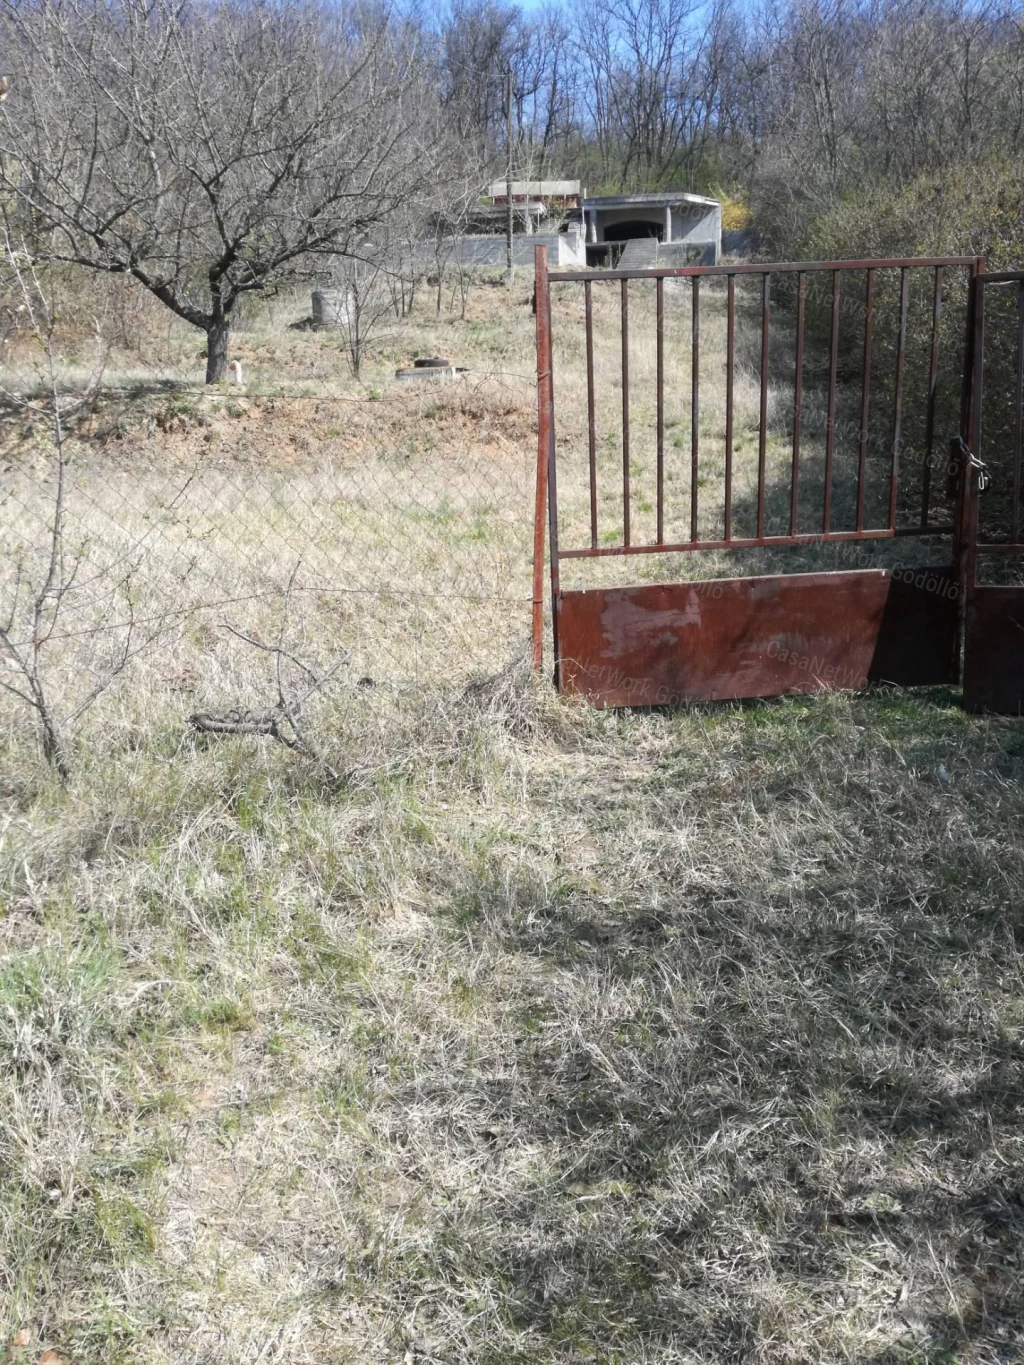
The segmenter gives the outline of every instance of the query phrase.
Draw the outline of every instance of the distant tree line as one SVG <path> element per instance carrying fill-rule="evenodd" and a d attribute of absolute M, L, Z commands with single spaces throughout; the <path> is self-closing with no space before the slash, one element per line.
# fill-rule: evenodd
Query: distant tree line
<path fill-rule="evenodd" d="M 503 138 L 501 75 L 508 64 L 514 73 L 515 165 L 531 175 L 578 174 L 592 192 L 679 186 L 698 192 L 727 191 L 750 202 L 766 244 L 789 253 L 808 248 L 817 222 L 862 196 L 920 184 L 945 213 L 951 209 L 949 175 L 969 198 L 973 178 L 997 175 L 1017 195 L 1017 168 L 1024 152 L 1024 6 L 1016 0 L 842 0 L 706 0 L 603 0 L 531 10 L 490 0 L 454 0 L 439 27 L 442 101 L 464 138 L 476 138 L 500 165 Z"/>
<path fill-rule="evenodd" d="M 242 297 L 275 289 L 326 259 L 357 258 L 368 242 L 409 241 L 438 221 L 452 222 L 511 161 L 517 178 L 579 177 L 592 192 L 673 187 L 736 196 L 750 205 L 767 250 L 784 255 L 935 249 L 991 250 L 1007 258 L 1024 249 L 1024 0 L 594 0 L 529 9 L 499 0 L 449 0 L 448 8 L 298 0 L 0 0 L 0 204 L 9 250 L 130 278 L 207 335 L 208 380 L 224 378 L 231 320 Z M 512 137 L 507 138 L 506 71 L 512 70 Z"/>

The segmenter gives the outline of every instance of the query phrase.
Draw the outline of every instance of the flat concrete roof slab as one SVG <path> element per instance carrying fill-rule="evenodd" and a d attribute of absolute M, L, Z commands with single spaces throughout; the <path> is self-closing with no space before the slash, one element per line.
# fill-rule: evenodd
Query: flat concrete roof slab
<path fill-rule="evenodd" d="M 706 197 L 679 191 L 640 193 L 610 196 L 590 197 L 583 199 L 583 209 L 607 209 L 637 207 L 672 207 L 689 205 L 706 208 L 719 207 L 719 201 Z"/>

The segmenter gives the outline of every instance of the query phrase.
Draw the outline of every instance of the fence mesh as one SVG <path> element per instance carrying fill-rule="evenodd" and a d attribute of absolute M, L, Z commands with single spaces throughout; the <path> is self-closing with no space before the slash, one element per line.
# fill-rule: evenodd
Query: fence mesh
<path fill-rule="evenodd" d="M 175 709 L 242 708 L 276 703 L 278 647 L 293 691 L 303 691 L 306 665 L 319 676 L 333 667 L 335 695 L 466 685 L 470 678 L 498 671 L 523 650 L 529 634 L 534 448 L 530 386 L 517 380 L 464 381 L 353 408 L 315 394 L 233 400 L 194 395 L 186 412 L 180 395 L 128 420 L 78 421 L 58 461 L 44 415 L 8 447 L 0 511 L 3 548 L 1 623 L 20 659 L 32 659 L 34 638 L 59 715 L 69 719 L 113 676 L 98 708 L 109 723 L 149 719 L 162 699 Z M 9 647 L 0 678 L 25 691 L 27 680 Z M 16 711 L 19 701 L 8 691 L 1 705 Z M 217 435 L 234 421 L 230 441 Z M 58 507 L 61 534 L 52 536 Z"/>

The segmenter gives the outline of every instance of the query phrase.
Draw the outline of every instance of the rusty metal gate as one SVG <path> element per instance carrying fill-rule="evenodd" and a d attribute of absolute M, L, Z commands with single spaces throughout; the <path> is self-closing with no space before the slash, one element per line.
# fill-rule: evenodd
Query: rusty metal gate
<path fill-rule="evenodd" d="M 1024 274 L 985 275 L 982 258 L 890 259 L 640 270 L 548 272 L 545 249 L 537 248 L 536 280 L 539 429 L 534 577 L 534 658 L 541 665 L 544 608 L 543 563 L 547 527 L 555 685 L 604 706 L 648 706 L 862 686 L 878 680 L 905 686 L 957 682 L 964 666 L 966 705 L 1018 712 L 1024 680 L 1024 586 L 977 583 L 978 555 L 1019 556 L 1024 348 Z M 1014 367 L 995 399 L 1009 442 L 1000 534 L 978 510 L 988 474 L 980 457 L 982 406 L 993 380 L 985 380 L 985 296 L 997 287 L 1014 291 Z M 682 579 L 679 555 L 755 551 L 773 557 L 811 551 L 832 558 L 832 568 L 710 577 L 698 570 L 681 580 L 566 587 L 566 569 L 657 556 Z M 556 391 L 573 383 L 586 390 L 586 431 L 556 431 Z M 596 358 L 598 291 L 613 291 L 617 356 Z M 702 326 L 712 311 L 724 336 L 719 361 L 702 354 Z M 878 541 L 911 549 L 909 561 L 875 566 Z M 704 421 L 702 380 L 709 369 L 719 382 L 711 421 Z M 598 402 L 615 390 L 615 430 Z M 770 374 L 782 368 L 788 380 L 783 402 Z M 743 385 L 751 414 L 744 431 L 738 390 Z M 568 508 L 559 486 L 567 474 L 574 487 Z M 637 354 L 643 358 L 642 394 L 637 394 Z M 565 354 L 556 374 L 556 340 Z M 678 355 L 670 356 L 670 322 Z M 646 312 L 636 304 L 646 288 Z"/>

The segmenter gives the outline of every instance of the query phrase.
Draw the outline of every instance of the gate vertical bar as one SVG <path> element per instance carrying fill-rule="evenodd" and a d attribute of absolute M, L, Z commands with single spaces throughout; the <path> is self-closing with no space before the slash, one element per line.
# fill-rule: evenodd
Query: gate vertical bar
<path fill-rule="evenodd" d="M 696 543 L 698 536 L 699 419 L 700 304 L 699 276 L 692 277 L 692 318 L 691 322 L 692 336 L 691 367 L 691 497 L 690 522 L 691 540 Z"/>
<path fill-rule="evenodd" d="M 631 545 L 630 504 L 630 402 L 629 379 L 629 317 L 628 313 L 629 295 L 629 280 L 624 278 L 621 282 L 621 357 L 622 379 L 622 469 L 623 491 L 623 545 Z"/>
<path fill-rule="evenodd" d="M 890 529 L 895 529 L 897 509 L 897 491 L 900 463 L 900 450 L 902 426 L 903 395 L 907 325 L 909 281 L 908 271 L 905 267 L 901 273 L 899 325 L 897 347 L 890 470 L 890 484 L 888 522 Z"/>
<path fill-rule="evenodd" d="M 798 517 L 799 469 L 801 442 L 805 321 L 805 276 L 803 272 L 798 272 L 798 283 L 796 352 L 795 360 L 792 456 L 789 535 L 796 535 Z"/>
<path fill-rule="evenodd" d="M 957 505 L 955 523 L 954 563 L 958 590 L 958 619 L 954 660 L 958 673 L 962 677 L 970 601 L 975 581 L 977 531 L 977 469 L 961 453 L 959 457 Z M 985 259 L 980 257 L 975 260 L 971 272 L 961 405 L 960 441 L 970 449 L 975 447 L 976 433 L 980 434 L 980 401 L 983 385 L 984 353 L 984 288 L 980 278 L 985 268 Z"/>
<path fill-rule="evenodd" d="M 830 529 L 833 467 L 835 444 L 835 424 L 840 307 L 841 276 L 839 270 L 833 270 L 833 279 L 830 338 L 830 358 L 827 403 L 824 478 L 823 518 L 822 530 L 826 535 Z"/>
<path fill-rule="evenodd" d="M 656 493 L 657 506 L 656 511 L 657 522 L 656 529 L 657 544 L 664 543 L 664 278 L 658 276 L 656 283 L 656 400 L 657 407 Z"/>
<path fill-rule="evenodd" d="M 931 479 L 934 448 L 935 414 L 937 395 L 937 385 L 944 268 L 940 266 L 935 268 L 935 280 L 926 416 L 924 469 L 922 478 L 921 527 L 927 527 L 930 514 Z"/>
<path fill-rule="evenodd" d="M 765 272 L 763 276 L 762 293 L 762 322 L 760 380 L 757 515 L 757 539 L 764 537 L 767 423 L 770 317 L 771 313 L 770 272 Z"/>
<path fill-rule="evenodd" d="M 598 543 L 598 526 L 596 474 L 596 429 L 593 328 L 592 305 L 592 287 L 590 279 L 584 283 L 586 345 L 587 393 L 588 415 L 588 449 L 589 465 L 591 546 L 596 547 Z"/>
<path fill-rule="evenodd" d="M 551 599 L 553 658 L 553 676 L 556 688 L 561 690 L 561 664 L 559 648 L 560 570 L 556 453 L 555 408 L 553 365 L 553 341 L 550 305 L 550 284 L 548 280 L 547 351 L 548 396 L 550 407 L 550 423 L 548 437 L 548 459 L 547 466 L 549 541 L 549 562 Z"/>
<path fill-rule="evenodd" d="M 727 338 L 726 385 L 725 454 L 724 523 L 724 539 L 728 542 L 732 536 L 732 501 L 734 386 L 735 326 L 735 275 L 729 274 L 727 284 Z"/>
<path fill-rule="evenodd" d="M 553 426 L 552 394 L 550 382 L 550 288 L 548 277 L 547 247 L 539 246 L 535 248 L 535 268 L 538 429 L 533 557 L 532 634 L 532 662 L 534 672 L 540 672 L 543 664 L 543 623 L 544 535 L 548 496 L 548 474 Z"/>
<path fill-rule="evenodd" d="M 866 467 L 870 410 L 870 391 L 874 301 L 874 270 L 869 268 L 866 272 L 865 311 L 862 375 L 862 391 L 858 459 L 856 516 L 855 528 L 858 532 L 863 529 L 866 482 Z"/>
<path fill-rule="evenodd" d="M 981 453 L 983 437 L 983 416 L 985 312 L 984 262 L 980 261 L 975 283 L 977 297 L 973 325 L 974 332 L 970 416 L 970 448 L 978 461 L 982 459 Z M 975 585 L 977 553 L 979 473 L 977 466 L 973 460 L 966 465 L 966 476 L 963 480 L 965 491 L 965 572 L 964 583 L 968 609 L 970 605 L 970 595 Z"/>
<path fill-rule="evenodd" d="M 1018 544 L 1019 538 L 1022 445 L 1024 438 L 1024 280 L 1018 284 L 1017 313 L 1017 348 L 1014 405 L 1013 442 L 1013 497 L 1011 521 L 1011 543 Z"/>

